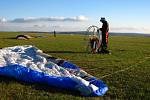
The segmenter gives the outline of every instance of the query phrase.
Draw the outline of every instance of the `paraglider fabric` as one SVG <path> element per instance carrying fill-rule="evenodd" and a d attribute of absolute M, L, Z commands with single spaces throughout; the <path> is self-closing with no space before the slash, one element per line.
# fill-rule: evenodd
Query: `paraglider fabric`
<path fill-rule="evenodd" d="M 94 77 L 90 75 L 74 64 L 65 60 L 55 58 L 42 52 L 42 50 L 30 45 L 26 45 L 24 46 L 17 46 L 0 49 L 0 75 L 11 77 L 15 78 L 21 81 L 32 83 L 39 83 L 46 84 L 50 86 L 52 86 L 63 89 L 72 90 L 78 91 L 81 95 L 88 96 L 102 96 L 105 94 L 108 89 L 107 85 L 102 81 L 97 79 Z"/>

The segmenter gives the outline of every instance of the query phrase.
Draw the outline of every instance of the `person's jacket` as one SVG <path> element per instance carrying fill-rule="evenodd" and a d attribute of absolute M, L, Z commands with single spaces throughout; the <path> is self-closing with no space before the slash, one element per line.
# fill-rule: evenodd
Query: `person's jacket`
<path fill-rule="evenodd" d="M 101 33 L 107 33 L 109 30 L 109 26 L 107 22 L 108 21 L 104 21 L 102 22 L 103 24 L 101 29 L 99 29 L 103 32 Z"/>

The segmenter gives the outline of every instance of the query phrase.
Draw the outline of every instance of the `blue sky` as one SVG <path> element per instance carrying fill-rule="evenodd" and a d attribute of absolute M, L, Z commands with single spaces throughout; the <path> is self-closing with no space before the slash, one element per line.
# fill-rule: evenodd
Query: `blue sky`
<path fill-rule="evenodd" d="M 100 27 L 101 27 L 101 22 L 100 24 L 99 19 L 102 17 L 106 17 L 110 25 L 110 31 L 115 32 L 135 32 L 150 33 L 150 22 L 149 24 L 150 18 L 150 10 L 149 3 L 150 5 L 150 0 L 1 0 L 0 5 L 0 31 L 10 30 L 11 31 L 22 31 L 20 30 L 27 31 L 35 30 L 40 31 L 51 31 L 55 29 L 55 30 L 62 31 L 71 31 L 86 30 L 87 27 L 91 25 L 96 25 Z"/>

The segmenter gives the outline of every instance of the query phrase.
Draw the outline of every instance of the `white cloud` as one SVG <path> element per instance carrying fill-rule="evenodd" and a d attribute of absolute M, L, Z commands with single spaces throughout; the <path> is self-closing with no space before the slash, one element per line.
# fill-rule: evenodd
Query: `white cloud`
<path fill-rule="evenodd" d="M 32 26 L 38 28 L 49 27 L 45 25 L 44 24 L 42 25 L 43 24 L 35 24 L 35 25 Z"/>
<path fill-rule="evenodd" d="M 37 18 L 39 17 L 34 17 L 20 18 L 16 18 L 12 20 L 9 20 L 9 22 L 22 23 L 29 22 L 33 22 L 46 21 L 86 21 L 89 19 L 85 16 L 80 15 L 82 16 L 70 17 L 41 17 Z"/>
<path fill-rule="evenodd" d="M 87 25 L 88 21 L 83 22 L 79 21 L 76 22 L 72 21 L 42 21 L 38 22 L 40 21 L 26 22 L 12 22 L 8 21 L 4 23 L 0 23 L 0 31 L 35 31 L 48 32 L 56 30 L 57 31 L 82 31 L 80 30 L 84 31 L 87 29 L 85 28 Z M 33 20 L 35 19 L 33 18 L 32 18 Z M 28 20 L 30 19 L 25 19 Z"/>
<path fill-rule="evenodd" d="M 97 24 L 95 23 L 90 23 L 89 19 L 87 17 L 80 15 L 82 16 L 70 17 L 34 17 L 20 18 L 16 18 L 12 20 L 6 20 L 6 18 L 0 17 L 0 31 L 54 31 L 52 30 L 61 31 L 86 31 L 87 27 L 93 24 Z M 132 25 L 125 27 L 126 26 L 121 26 L 119 27 L 111 25 L 110 28 L 110 32 L 131 32 L 146 33 L 150 33 L 150 30 L 148 26 L 130 26 Z M 98 26 L 101 27 L 101 25 Z"/>
<path fill-rule="evenodd" d="M 78 16 L 75 18 L 78 19 L 80 21 L 87 21 L 88 19 L 88 18 L 82 15 Z"/>
<path fill-rule="evenodd" d="M 7 20 L 4 18 L 0 18 L 0 31 L 51 31 L 55 30 L 60 31 L 77 31 L 84 30 L 87 24 L 88 20 L 88 18 L 84 16 L 80 15 L 82 16 L 70 17 L 32 17 L 20 18 L 16 18 L 11 20 Z"/>
<path fill-rule="evenodd" d="M 109 30 L 112 32 L 124 32 L 129 33 L 133 32 L 134 34 L 134 32 L 139 33 L 149 33 L 150 31 L 148 28 L 138 27 L 113 27 Z"/>
<path fill-rule="evenodd" d="M 6 22 L 8 21 L 4 18 L 0 18 L 0 22 Z"/>

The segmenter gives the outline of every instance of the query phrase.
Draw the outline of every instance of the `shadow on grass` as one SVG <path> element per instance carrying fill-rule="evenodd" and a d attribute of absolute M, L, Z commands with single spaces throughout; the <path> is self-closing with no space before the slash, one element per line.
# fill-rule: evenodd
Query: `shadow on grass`
<path fill-rule="evenodd" d="M 34 84 L 32 87 L 33 89 L 38 90 L 44 90 L 45 91 L 53 94 L 57 93 L 61 94 L 70 95 L 78 97 L 82 97 L 78 91 L 75 91 L 67 89 L 62 89 L 55 87 L 50 86 L 43 84 Z"/>
<path fill-rule="evenodd" d="M 12 78 L 4 76 L 0 76 L 0 83 L 4 82 L 2 83 L 10 84 L 14 82 L 15 83 L 21 84 L 28 87 L 29 86 L 33 87 L 32 88 L 32 89 L 44 91 L 43 90 L 46 92 L 54 94 L 56 93 L 61 94 L 70 95 L 78 97 L 84 97 L 81 95 L 80 94 L 78 91 L 69 90 L 65 89 L 60 89 L 56 87 L 49 86 L 45 84 L 36 83 L 32 83 L 24 82 L 17 80 L 14 78 Z"/>
<path fill-rule="evenodd" d="M 11 37 L 6 39 L 13 39 L 17 40 L 17 38 L 15 37 Z"/>
<path fill-rule="evenodd" d="M 1 37 L 0 39 L 15 39 L 16 41 L 16 37 Z"/>
<path fill-rule="evenodd" d="M 79 52 L 69 51 L 46 51 L 43 53 L 61 53 L 59 54 L 64 53 L 76 53 L 74 54 L 79 53 L 79 54 L 82 53 L 80 54 L 86 53 L 88 53 L 83 51 Z"/>

